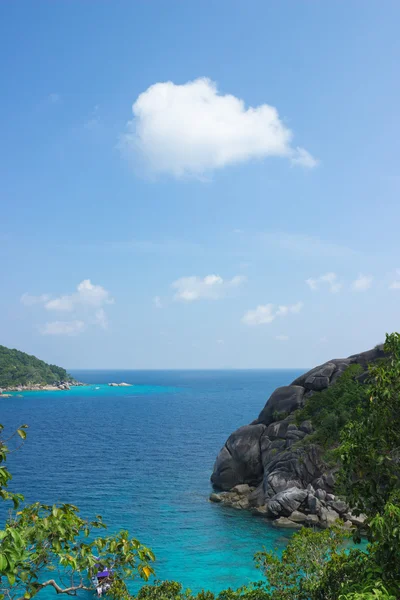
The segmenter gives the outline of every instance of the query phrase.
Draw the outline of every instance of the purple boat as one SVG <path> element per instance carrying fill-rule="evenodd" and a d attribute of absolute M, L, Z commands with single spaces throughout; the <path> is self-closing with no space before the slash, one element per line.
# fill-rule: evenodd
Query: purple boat
<path fill-rule="evenodd" d="M 92 572 L 91 579 L 93 585 L 96 590 L 98 598 L 104 595 L 110 590 L 112 582 L 113 574 L 112 570 L 107 567 L 107 566 L 100 563 L 96 563 L 94 567 Z"/>

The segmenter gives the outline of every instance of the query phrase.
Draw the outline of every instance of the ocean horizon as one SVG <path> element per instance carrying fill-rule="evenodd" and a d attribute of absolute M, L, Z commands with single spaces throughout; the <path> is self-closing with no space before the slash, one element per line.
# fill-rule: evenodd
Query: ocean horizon
<path fill-rule="evenodd" d="M 3 422 L 8 430 L 23 423 L 29 424 L 28 437 L 23 448 L 8 460 L 13 476 L 12 489 L 24 494 L 27 502 L 70 502 L 80 507 L 83 517 L 101 514 L 111 531 L 125 529 L 156 553 L 156 579 L 176 580 L 195 591 L 207 589 L 217 592 L 228 587 L 235 588 L 260 579 L 261 573 L 254 568 L 253 559 L 255 552 L 264 548 L 282 550 L 290 538 L 291 532 L 277 529 L 268 522 L 245 512 L 210 503 L 208 499 L 212 489 L 210 478 L 216 456 L 232 431 L 254 420 L 275 388 L 290 383 L 303 371 L 298 369 L 261 369 L 115 370 L 70 370 L 74 377 L 89 385 L 68 391 L 15 393 L 2 401 Z M 133 387 L 108 387 L 111 382 L 130 382 Z"/>

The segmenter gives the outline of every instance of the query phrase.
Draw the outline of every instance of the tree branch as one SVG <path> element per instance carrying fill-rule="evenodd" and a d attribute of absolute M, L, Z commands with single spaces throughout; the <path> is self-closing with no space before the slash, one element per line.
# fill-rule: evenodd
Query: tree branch
<path fill-rule="evenodd" d="M 51 579 L 47 581 L 40 584 L 37 588 L 35 595 L 39 592 L 45 587 L 52 586 L 58 594 L 76 595 L 77 590 L 84 590 L 89 591 L 93 589 L 82 584 L 82 583 L 78 585 L 69 587 L 70 588 L 64 588 L 60 587 L 54 579 Z M 19 597 L 21 598 L 17 598 L 17 600 L 24 600 L 24 596 Z"/>

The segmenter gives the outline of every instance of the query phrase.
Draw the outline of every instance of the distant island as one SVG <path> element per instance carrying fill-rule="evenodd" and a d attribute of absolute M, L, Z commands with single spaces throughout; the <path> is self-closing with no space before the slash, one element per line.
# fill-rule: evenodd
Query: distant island
<path fill-rule="evenodd" d="M 4 346 L 0 345 L 0 394 L 5 391 L 40 390 L 38 389 L 57 390 L 64 390 L 69 389 L 70 385 L 80 385 L 64 368 L 49 364 L 33 356 L 15 349 L 10 349 Z"/>

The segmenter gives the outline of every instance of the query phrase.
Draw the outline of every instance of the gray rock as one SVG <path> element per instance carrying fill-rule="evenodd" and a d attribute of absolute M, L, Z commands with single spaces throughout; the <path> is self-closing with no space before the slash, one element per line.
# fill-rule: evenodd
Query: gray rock
<path fill-rule="evenodd" d="M 307 420 L 303 422 L 302 422 L 299 429 L 305 433 L 308 434 L 312 433 L 313 429 L 311 421 Z"/>
<path fill-rule="evenodd" d="M 296 511 L 308 495 L 306 491 L 298 488 L 292 487 L 273 496 L 267 503 L 267 508 L 272 516 L 289 516 L 292 512 Z"/>
<path fill-rule="evenodd" d="M 287 433 L 289 424 L 287 421 L 279 421 L 269 425 L 267 429 L 266 434 L 269 438 L 273 440 L 277 438 L 281 438 L 282 439 L 286 438 Z"/>
<path fill-rule="evenodd" d="M 384 356 L 382 347 L 378 347 L 373 350 L 345 358 L 331 360 L 300 376 L 291 385 L 278 388 L 271 395 L 256 421 L 235 431 L 229 438 L 217 457 L 211 480 L 215 487 L 224 490 L 230 490 L 238 485 L 256 486 L 256 489 L 243 495 L 235 493 L 223 498 L 222 503 L 240 508 L 239 503 L 245 497 L 251 509 L 266 506 L 270 515 L 286 517 L 295 511 L 301 512 L 303 508 L 310 511 L 310 523 L 314 525 L 322 514 L 324 526 L 339 514 L 347 521 L 344 505 L 334 497 L 335 476 L 333 472 L 326 472 L 321 457 L 321 450 L 313 444 L 304 445 L 298 442 L 313 432 L 311 421 L 305 421 L 297 426 L 293 413 L 305 403 L 312 396 L 334 383 L 341 374 L 352 364 L 359 364 L 365 372 L 369 363 Z M 292 506 L 290 496 L 287 503 L 281 495 L 294 489 L 299 490 L 306 494 L 301 504 Z M 363 525 L 360 519 L 352 517 L 353 521 Z"/>
<path fill-rule="evenodd" d="M 239 484 L 235 486 L 234 487 L 234 488 L 230 491 L 235 492 L 240 495 L 247 495 L 251 493 L 252 489 L 248 484 Z"/>
<path fill-rule="evenodd" d="M 309 510 L 311 514 L 319 515 L 321 511 L 322 507 L 322 505 L 319 499 L 315 496 L 311 494 L 309 494 L 307 499 L 307 503 L 308 509 Z"/>
<path fill-rule="evenodd" d="M 344 501 L 339 500 L 335 500 L 330 502 L 329 501 L 329 506 L 334 510 L 340 515 L 341 515 L 347 512 L 349 507 L 348 506 Z"/>
<path fill-rule="evenodd" d="M 347 513 L 343 515 L 344 520 L 349 520 L 352 524 L 353 525 L 357 527 L 361 527 L 364 525 L 367 518 L 365 515 L 361 514 L 358 516 L 352 515 L 351 513 Z"/>
<path fill-rule="evenodd" d="M 317 489 L 315 493 L 315 495 L 320 501 L 324 501 L 326 499 L 327 493 L 325 490 L 321 489 Z"/>
<path fill-rule="evenodd" d="M 290 520 L 295 522 L 298 523 L 305 523 L 306 519 L 307 519 L 307 515 L 299 511 L 293 511 L 289 517 Z"/>
<path fill-rule="evenodd" d="M 263 469 L 261 459 L 260 439 L 265 429 L 265 425 L 259 424 L 257 425 L 241 427 L 231 435 L 217 457 L 211 479 L 212 483 L 217 487 L 224 490 L 229 490 L 238 484 L 247 483 L 253 485 L 258 485 L 262 479 Z"/>
<path fill-rule="evenodd" d="M 273 392 L 259 416 L 256 422 L 269 425 L 276 420 L 276 415 L 289 414 L 301 407 L 303 403 L 304 388 L 300 386 L 292 385 L 278 388 Z"/>
<path fill-rule="evenodd" d="M 312 375 L 307 378 L 305 382 L 305 389 L 315 391 L 321 391 L 325 389 L 329 386 L 329 381 L 330 383 L 329 377 L 325 377 L 317 376 Z"/>
<path fill-rule="evenodd" d="M 308 514 L 310 515 L 306 515 L 306 518 L 304 524 L 307 526 L 319 526 L 319 518 L 317 515 L 313 514 Z"/>
<path fill-rule="evenodd" d="M 330 472 L 328 473 L 323 475 L 323 478 L 325 482 L 325 488 L 327 487 L 333 489 L 335 484 L 335 478 L 332 472 Z"/>
<path fill-rule="evenodd" d="M 250 506 L 259 507 L 265 505 L 265 496 L 263 487 L 263 483 L 260 483 L 258 487 L 253 490 L 249 495 L 248 497 L 250 505 Z"/>
<path fill-rule="evenodd" d="M 295 529 L 299 529 L 303 526 L 299 523 L 296 523 L 292 521 L 285 517 L 281 517 L 273 521 L 273 526 L 282 528 Z"/>
<path fill-rule="evenodd" d="M 218 503 L 222 502 L 222 496 L 216 493 L 211 493 L 209 499 L 211 502 Z"/>
<path fill-rule="evenodd" d="M 237 507 L 243 509 L 247 509 L 251 506 L 247 497 L 242 497 L 237 503 Z"/>
<path fill-rule="evenodd" d="M 268 511 L 265 505 L 263 506 L 259 506 L 255 507 L 252 509 L 252 513 L 256 515 L 265 517 L 268 515 Z"/>
<path fill-rule="evenodd" d="M 325 528 L 330 526 L 336 523 L 336 522 L 339 518 L 339 516 L 337 512 L 328 507 L 329 508 L 322 507 L 319 514 L 320 518 L 320 523 L 321 527 Z"/>

